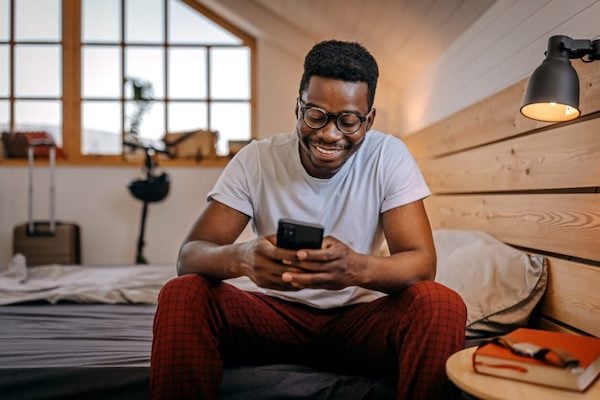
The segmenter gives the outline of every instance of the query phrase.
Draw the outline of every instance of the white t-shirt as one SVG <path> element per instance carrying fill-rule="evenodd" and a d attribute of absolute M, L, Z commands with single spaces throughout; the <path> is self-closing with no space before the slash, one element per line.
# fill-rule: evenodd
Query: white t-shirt
<path fill-rule="evenodd" d="M 372 130 L 367 133 L 362 145 L 332 178 L 322 179 L 310 176 L 302 166 L 299 153 L 299 140 L 295 132 L 276 135 L 266 139 L 252 142 L 246 146 L 231 160 L 208 196 L 208 200 L 216 200 L 251 217 L 254 231 L 259 236 L 276 233 L 278 220 L 282 218 L 290 218 L 311 223 L 319 223 L 325 227 L 324 236 L 331 235 L 345 243 L 358 253 L 367 254 L 377 254 L 384 240 L 381 217 L 382 212 L 427 197 L 430 192 L 416 163 L 402 141 L 396 137 Z M 328 308 L 369 301 L 382 297 L 383 293 L 358 287 L 348 287 L 340 290 L 304 289 L 297 291 L 281 291 L 252 287 L 257 291 L 288 300 L 300 302 L 319 308 Z"/>

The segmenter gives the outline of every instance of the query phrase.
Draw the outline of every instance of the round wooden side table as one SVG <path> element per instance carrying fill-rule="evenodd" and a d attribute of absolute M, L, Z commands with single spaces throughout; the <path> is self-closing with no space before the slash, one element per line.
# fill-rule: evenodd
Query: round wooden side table
<path fill-rule="evenodd" d="M 465 392 L 477 398 L 488 400 L 540 399 L 547 400 L 600 400 L 600 379 L 596 380 L 585 392 L 578 392 L 554 388 L 476 373 L 472 366 L 472 355 L 477 347 L 470 347 L 452 355 L 446 362 L 446 371 L 449 378 L 456 386 Z"/>

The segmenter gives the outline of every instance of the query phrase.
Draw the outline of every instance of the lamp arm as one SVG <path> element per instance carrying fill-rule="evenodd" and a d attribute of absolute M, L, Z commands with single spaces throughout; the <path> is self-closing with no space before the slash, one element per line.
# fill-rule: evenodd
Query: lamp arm
<path fill-rule="evenodd" d="M 589 52 L 588 57 L 583 59 L 584 62 L 591 62 L 595 60 L 600 60 L 600 39 L 597 39 L 592 41 L 592 49 L 590 53 Z"/>
<path fill-rule="evenodd" d="M 567 36 L 561 35 L 551 37 L 548 41 L 548 49 L 545 54 L 548 56 L 562 56 L 571 59 L 581 58 L 585 62 L 589 62 L 600 59 L 600 39 L 595 40 L 577 39 L 573 39 Z"/>

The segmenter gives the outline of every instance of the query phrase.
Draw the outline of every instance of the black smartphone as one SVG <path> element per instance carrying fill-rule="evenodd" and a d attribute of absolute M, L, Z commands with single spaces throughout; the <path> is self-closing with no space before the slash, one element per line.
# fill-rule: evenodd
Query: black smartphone
<path fill-rule="evenodd" d="M 320 249 L 322 244 L 323 235 L 324 229 L 322 225 L 303 222 L 291 219 L 280 219 L 278 223 L 277 240 L 277 246 L 283 248 L 296 250 L 301 249 Z"/>

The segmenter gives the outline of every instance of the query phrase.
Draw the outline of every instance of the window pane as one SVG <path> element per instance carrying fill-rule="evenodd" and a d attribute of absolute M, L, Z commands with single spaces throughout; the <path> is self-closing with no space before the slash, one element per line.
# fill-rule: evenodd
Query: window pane
<path fill-rule="evenodd" d="M 84 46 L 82 54 L 82 93 L 83 97 L 88 97 L 119 98 L 121 91 L 121 75 L 120 48 L 115 46 L 108 47 L 102 46 Z"/>
<path fill-rule="evenodd" d="M 0 97 L 8 97 L 9 93 L 9 77 L 10 73 L 9 54 L 9 49 L 8 45 L 0 45 Z"/>
<path fill-rule="evenodd" d="M 210 63 L 211 85 L 210 94 L 212 98 L 219 99 L 249 99 L 250 95 L 250 53 L 248 48 L 236 48 L 234 49 L 212 49 L 210 55 L 211 59 Z"/>
<path fill-rule="evenodd" d="M 246 140 L 250 139 L 250 103 L 213 103 L 211 106 L 211 129 L 219 131 L 219 137 L 217 147 L 217 153 L 220 155 L 228 155 L 228 140 Z"/>
<path fill-rule="evenodd" d="M 162 48 L 144 48 L 128 47 L 125 54 L 126 60 L 126 78 L 131 78 L 140 79 L 148 82 L 152 84 L 153 91 L 155 99 L 164 97 L 164 52 Z M 126 85 L 126 94 L 127 98 L 132 98 L 132 91 L 130 85 Z"/>
<path fill-rule="evenodd" d="M 19 0 L 15 2 L 15 39 L 18 41 L 60 41 L 61 39 L 61 0 Z"/>
<path fill-rule="evenodd" d="M 59 46 L 24 45 L 15 46 L 15 96 L 45 96 L 60 97 L 61 93 L 60 60 L 60 55 L 61 51 Z"/>
<path fill-rule="evenodd" d="M 104 102 L 84 101 L 82 104 L 82 133 L 81 150 L 83 154 L 121 154 L 122 149 L 121 126 L 121 110 L 120 103 L 116 102 Z"/>
<path fill-rule="evenodd" d="M 141 139 L 161 140 L 165 133 L 164 131 L 165 121 L 165 108 L 163 102 L 152 102 L 149 108 L 142 116 L 139 132 Z M 132 118 L 137 109 L 134 102 L 131 101 L 126 103 L 126 129 L 129 130 L 131 126 Z"/>
<path fill-rule="evenodd" d="M 9 129 L 9 105 L 8 101 L 0 101 L 0 132 L 8 131 Z"/>
<path fill-rule="evenodd" d="M 207 129 L 207 104 L 202 102 L 170 103 L 168 107 L 168 131 L 172 132 L 193 130 L 202 129 Z"/>
<path fill-rule="evenodd" d="M 126 34 L 125 38 L 126 42 L 161 43 L 164 41 L 164 17 L 163 0 L 126 0 Z"/>
<path fill-rule="evenodd" d="M 238 45 L 243 43 L 240 39 L 211 20 L 180 1 L 169 0 L 169 33 L 168 40 L 172 43 L 192 43 L 215 44 L 233 44 Z"/>
<path fill-rule="evenodd" d="M 121 19 L 120 14 L 121 9 L 119 0 L 84 0 L 82 4 L 82 40 L 85 42 L 116 42 L 120 41 L 120 21 Z"/>
<path fill-rule="evenodd" d="M 15 101 L 15 130 L 22 131 L 48 131 L 54 138 L 57 146 L 62 146 L 62 137 L 61 133 L 62 119 L 62 109 L 60 101 Z"/>
<path fill-rule="evenodd" d="M 9 20 L 10 10 L 10 0 L 0 0 L 0 41 L 8 41 L 9 37 L 9 26 L 10 18 Z"/>
<path fill-rule="evenodd" d="M 169 51 L 169 97 L 174 98 L 206 98 L 206 83 L 207 79 L 206 60 L 206 49 L 183 49 L 171 48 Z"/>

